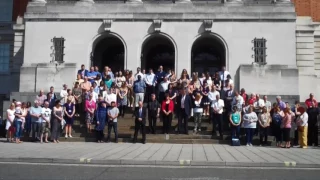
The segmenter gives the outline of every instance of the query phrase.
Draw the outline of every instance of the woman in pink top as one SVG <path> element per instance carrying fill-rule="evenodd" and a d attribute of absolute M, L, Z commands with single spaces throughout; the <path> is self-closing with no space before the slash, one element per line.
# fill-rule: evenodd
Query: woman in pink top
<path fill-rule="evenodd" d="M 91 124 L 93 121 L 95 111 L 96 107 L 96 103 L 93 99 L 93 94 L 91 93 L 88 100 L 86 100 L 85 105 L 86 117 L 87 129 L 88 133 L 91 133 Z"/>
<path fill-rule="evenodd" d="M 290 109 L 289 107 L 288 107 L 284 109 L 284 115 L 283 120 L 281 126 L 283 129 L 283 140 L 285 143 L 285 145 L 281 147 L 283 148 L 289 148 L 291 147 L 290 142 L 290 137 L 291 125 L 292 119 L 295 115 L 294 114 Z"/>

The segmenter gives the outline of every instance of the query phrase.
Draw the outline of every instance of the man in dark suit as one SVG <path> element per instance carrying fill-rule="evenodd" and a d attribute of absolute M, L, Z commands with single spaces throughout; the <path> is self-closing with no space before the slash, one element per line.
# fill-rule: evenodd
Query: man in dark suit
<path fill-rule="evenodd" d="M 81 79 L 84 79 L 85 76 L 87 76 L 87 74 L 89 71 L 85 69 L 85 65 L 83 64 L 81 65 L 81 69 L 77 71 L 79 72 L 77 74 L 81 75 Z"/>
<path fill-rule="evenodd" d="M 146 113 L 147 109 L 144 107 L 143 106 L 143 102 L 141 101 L 138 102 L 139 107 L 136 109 L 135 114 L 135 129 L 133 143 L 136 143 L 137 141 L 137 139 L 138 133 L 141 127 L 142 139 L 142 143 L 145 144 L 146 142 L 146 134 L 145 130 L 146 118 Z"/>
<path fill-rule="evenodd" d="M 52 94 L 52 96 L 51 96 L 54 101 L 57 99 L 56 94 L 54 92 L 54 87 L 52 86 L 50 87 L 50 91 L 51 92 L 47 93 L 47 97 L 50 95 L 48 94 Z"/>
<path fill-rule="evenodd" d="M 156 100 L 156 96 L 155 94 L 151 94 L 151 99 L 148 103 L 148 114 L 149 128 L 149 132 L 153 134 L 156 134 L 156 123 L 158 116 L 159 118 L 160 108 L 160 103 Z"/>
<path fill-rule="evenodd" d="M 177 98 L 177 104 L 179 113 L 178 122 L 178 133 L 180 134 L 182 131 L 181 126 L 182 128 L 182 123 L 184 122 L 185 135 L 186 134 L 188 134 L 188 119 L 190 118 L 191 114 L 192 102 L 191 98 L 188 94 L 187 91 L 189 90 L 185 89 L 182 89 L 180 94 Z"/>

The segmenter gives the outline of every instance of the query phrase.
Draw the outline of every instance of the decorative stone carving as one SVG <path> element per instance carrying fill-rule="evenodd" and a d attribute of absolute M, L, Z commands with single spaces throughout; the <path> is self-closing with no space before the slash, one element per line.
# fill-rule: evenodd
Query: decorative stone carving
<path fill-rule="evenodd" d="M 273 0 L 277 3 L 291 3 L 291 0 Z"/>
<path fill-rule="evenodd" d="M 47 3 L 47 1 L 45 0 L 32 0 L 33 3 Z"/>
<path fill-rule="evenodd" d="M 126 3 L 143 3 L 142 0 L 127 0 Z"/>
<path fill-rule="evenodd" d="M 213 24 L 213 20 L 204 20 L 203 24 L 204 26 L 204 30 L 207 32 L 211 32 L 212 24 Z"/>
<path fill-rule="evenodd" d="M 153 20 L 154 31 L 156 32 L 160 32 L 161 30 L 162 20 Z"/>
<path fill-rule="evenodd" d="M 108 32 L 111 31 L 112 20 L 108 19 L 104 20 L 103 19 L 104 30 Z"/>
<path fill-rule="evenodd" d="M 94 2 L 94 0 L 80 0 L 80 2 L 95 3 Z"/>
<path fill-rule="evenodd" d="M 227 3 L 242 3 L 244 1 L 240 0 L 226 0 Z"/>

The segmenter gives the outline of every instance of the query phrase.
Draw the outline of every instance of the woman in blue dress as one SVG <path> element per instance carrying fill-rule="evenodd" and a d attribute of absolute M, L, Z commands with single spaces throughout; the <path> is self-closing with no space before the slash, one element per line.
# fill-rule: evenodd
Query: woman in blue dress
<path fill-rule="evenodd" d="M 107 120 L 107 105 L 105 101 L 101 101 L 103 102 L 100 102 L 96 111 L 96 118 L 97 122 L 96 127 L 96 134 L 97 142 L 102 144 L 104 136 L 104 132 L 105 124 Z"/>
<path fill-rule="evenodd" d="M 66 121 L 65 132 L 66 132 L 65 134 L 65 138 L 68 138 L 68 135 L 71 139 L 72 135 L 71 134 L 72 130 L 72 126 L 74 121 L 75 109 L 75 105 L 72 101 L 72 100 L 68 98 L 67 101 L 68 102 L 64 104 L 64 120 Z"/>

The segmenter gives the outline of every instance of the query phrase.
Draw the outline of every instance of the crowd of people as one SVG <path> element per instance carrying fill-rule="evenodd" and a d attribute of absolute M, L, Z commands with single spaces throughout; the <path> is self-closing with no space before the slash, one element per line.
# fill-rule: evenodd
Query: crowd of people
<path fill-rule="evenodd" d="M 23 132 L 31 134 L 34 141 L 49 142 L 49 133 L 52 142 L 58 143 L 61 129 L 65 129 L 65 138 L 71 138 L 74 117 L 81 117 L 85 120 L 88 133 L 96 132 L 97 142 L 104 142 L 104 128 L 108 125 L 107 142 L 109 142 L 112 128 L 115 135 L 115 142 L 118 142 L 118 130 L 117 126 L 118 118 L 122 118 L 127 113 L 129 108 L 133 109 L 132 117 L 135 118 L 135 129 L 133 142 L 137 142 L 138 131 L 142 133 L 142 143 L 146 143 L 146 123 L 148 119 L 149 132 L 154 134 L 158 133 L 156 129 L 157 118 L 161 118 L 163 125 L 162 133 L 167 134 L 173 133 L 172 118 L 178 117 L 177 134 L 188 134 L 188 120 L 193 116 L 194 124 L 193 133 L 199 133 L 202 129 L 202 120 L 209 119 L 213 129 L 212 134 L 213 138 L 218 130 L 219 136 L 222 140 L 226 129 L 224 124 L 228 124 L 231 131 L 232 139 L 239 139 L 241 127 L 244 131 L 247 146 L 252 146 L 252 140 L 255 135 L 260 135 L 260 145 L 266 145 L 270 134 L 274 135 L 278 147 L 289 148 L 293 145 L 298 145 L 303 148 L 312 145 L 318 146 L 318 119 L 319 111 L 317 102 L 312 93 L 305 103 L 305 107 L 301 106 L 298 100 L 292 107 L 278 96 L 273 104 L 269 101 L 266 95 L 262 96 L 253 93 L 249 96 L 243 88 L 239 91 L 234 89 L 234 83 L 229 72 L 223 66 L 221 71 L 210 74 L 209 72 L 188 74 L 185 68 L 178 77 L 174 71 L 169 69 L 165 72 L 161 65 L 155 74 L 151 68 L 147 72 L 138 67 L 136 74 L 128 70 L 124 71 L 112 72 L 111 68 L 106 66 L 102 73 L 97 66 L 91 67 L 88 71 L 83 64 L 78 72 L 76 80 L 71 89 L 65 83 L 58 99 L 52 86 L 46 96 L 42 89 L 36 97 L 33 107 L 30 102 L 26 103 L 14 100 L 7 111 L 7 121 L 6 125 L 8 141 L 19 143 Z"/>

